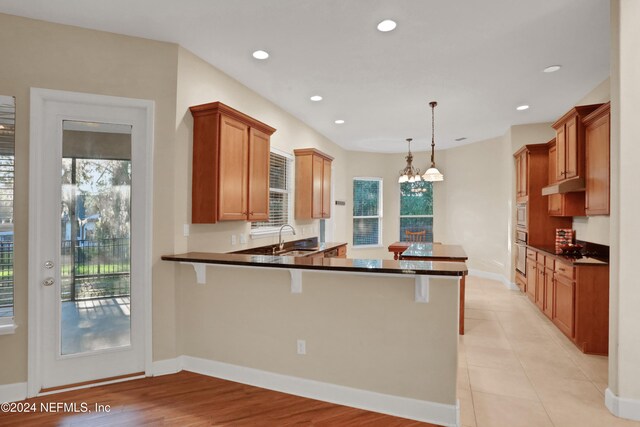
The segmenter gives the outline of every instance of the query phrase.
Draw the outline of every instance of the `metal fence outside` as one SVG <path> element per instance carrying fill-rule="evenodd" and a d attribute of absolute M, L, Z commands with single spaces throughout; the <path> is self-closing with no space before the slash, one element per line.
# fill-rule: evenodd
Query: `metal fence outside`
<path fill-rule="evenodd" d="M 114 238 L 114 239 L 70 240 L 63 241 L 61 246 L 61 297 L 63 301 L 110 297 L 130 296 L 130 238 Z M 0 242 L 0 308 L 9 308 L 13 307 L 14 285 L 14 273 L 13 267 L 14 247 L 13 242 Z"/>

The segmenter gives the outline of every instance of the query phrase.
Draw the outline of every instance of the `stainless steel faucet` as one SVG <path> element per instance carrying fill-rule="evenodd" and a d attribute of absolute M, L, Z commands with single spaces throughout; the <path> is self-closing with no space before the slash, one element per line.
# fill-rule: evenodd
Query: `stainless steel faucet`
<path fill-rule="evenodd" d="M 287 227 L 291 228 L 293 235 L 296 235 L 296 231 L 295 230 L 292 226 L 288 224 L 285 224 L 281 226 L 279 230 L 279 240 L 278 247 L 280 251 L 283 249 L 284 243 L 282 240 L 282 232 L 283 228 Z"/>

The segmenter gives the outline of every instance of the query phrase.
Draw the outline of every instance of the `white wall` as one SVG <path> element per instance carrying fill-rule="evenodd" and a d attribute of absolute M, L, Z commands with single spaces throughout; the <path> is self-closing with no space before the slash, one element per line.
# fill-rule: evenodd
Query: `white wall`
<path fill-rule="evenodd" d="M 640 420 L 640 340 L 637 335 L 640 322 L 640 285 L 636 266 L 640 233 L 638 222 L 640 215 L 640 170 L 637 166 L 637 160 L 640 156 L 640 123 L 638 119 L 640 100 L 640 28 L 637 24 L 640 20 L 640 2 L 633 0 L 613 0 L 612 5 L 612 59 L 611 63 L 612 133 L 611 262 L 609 389 L 615 396 L 628 400 L 622 403 L 631 410 L 628 415 Z"/>

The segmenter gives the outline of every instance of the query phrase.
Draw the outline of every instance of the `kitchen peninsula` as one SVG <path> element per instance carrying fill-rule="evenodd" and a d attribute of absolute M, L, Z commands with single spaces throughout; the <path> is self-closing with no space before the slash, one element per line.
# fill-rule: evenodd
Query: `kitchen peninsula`
<path fill-rule="evenodd" d="M 328 401 L 338 393 L 346 396 L 341 402 L 367 409 L 367 400 L 376 397 L 375 411 L 397 413 L 397 405 L 404 405 L 403 414 L 413 411 L 411 418 L 454 426 L 458 415 L 456 385 L 457 377 L 459 280 L 467 274 L 465 263 L 299 256 L 282 256 L 266 254 L 214 253 L 192 252 L 183 254 L 162 256 L 162 260 L 178 262 L 185 266 L 177 269 L 177 282 L 181 284 L 179 297 L 188 309 L 182 315 L 182 342 L 185 358 L 215 376 L 275 389 L 280 382 L 295 377 L 294 384 L 306 384 L 296 394 Z M 243 372 L 237 375 L 228 372 Z"/>

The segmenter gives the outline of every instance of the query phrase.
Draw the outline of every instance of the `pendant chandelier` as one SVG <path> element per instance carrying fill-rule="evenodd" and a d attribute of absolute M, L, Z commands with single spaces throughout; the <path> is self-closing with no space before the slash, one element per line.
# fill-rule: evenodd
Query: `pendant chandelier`
<path fill-rule="evenodd" d="M 425 173 L 422 177 L 425 181 L 432 182 L 443 181 L 444 178 L 442 173 L 436 168 L 435 163 L 435 155 L 434 122 L 434 109 L 437 105 L 437 102 L 433 101 L 428 104 L 431 106 L 432 114 L 432 132 L 431 155 L 431 165 L 429 169 Z"/>
<path fill-rule="evenodd" d="M 413 167 L 412 163 L 413 157 L 410 148 L 410 144 L 413 138 L 407 138 L 406 140 L 408 144 L 408 153 L 406 157 L 407 164 L 405 168 L 400 171 L 400 176 L 398 180 L 399 183 L 410 182 L 414 182 L 421 181 L 420 170 Z"/>

